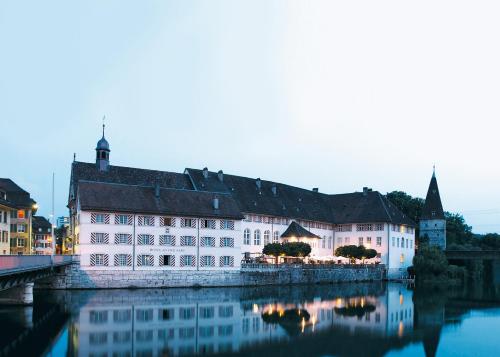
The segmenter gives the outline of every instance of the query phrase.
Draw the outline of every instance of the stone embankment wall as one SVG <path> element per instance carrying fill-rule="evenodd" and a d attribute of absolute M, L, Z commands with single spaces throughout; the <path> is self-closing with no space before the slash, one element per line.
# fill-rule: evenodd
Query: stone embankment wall
<path fill-rule="evenodd" d="M 348 266 L 336 265 L 316 267 L 287 266 L 279 267 L 259 267 L 245 268 L 240 271 L 143 271 L 80 270 L 79 262 L 75 262 L 71 265 L 63 268 L 51 277 L 37 282 L 35 288 L 69 289 L 106 288 L 151 288 L 174 287 L 207 287 L 240 286 L 282 285 L 297 284 L 312 284 L 382 280 L 386 278 L 384 265 L 360 266 Z"/>

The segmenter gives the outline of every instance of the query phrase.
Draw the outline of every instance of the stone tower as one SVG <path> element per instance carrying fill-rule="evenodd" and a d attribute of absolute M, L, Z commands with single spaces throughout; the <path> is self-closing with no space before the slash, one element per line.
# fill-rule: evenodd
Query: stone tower
<path fill-rule="evenodd" d="M 104 132 L 105 126 L 103 123 L 103 129 L 102 138 L 98 141 L 95 151 L 96 149 L 96 165 L 99 171 L 108 171 L 109 167 L 109 159 L 110 149 L 108 141 L 105 139 Z"/>
<path fill-rule="evenodd" d="M 420 221 L 420 237 L 425 237 L 426 235 L 429 239 L 429 244 L 440 247 L 442 250 L 446 249 L 446 222 L 438 187 L 436 176 L 434 171 L 430 183 L 421 216 Z"/>

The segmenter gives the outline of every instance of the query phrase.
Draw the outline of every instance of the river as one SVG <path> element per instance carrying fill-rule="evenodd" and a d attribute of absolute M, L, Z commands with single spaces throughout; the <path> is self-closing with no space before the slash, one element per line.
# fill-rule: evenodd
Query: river
<path fill-rule="evenodd" d="M 0 350 L 2 355 L 25 356 L 185 356 L 191 355 L 298 356 L 497 356 L 500 343 L 497 332 L 500 325 L 500 286 L 484 288 L 481 284 L 439 291 L 416 289 L 400 284 L 375 282 L 326 285 L 241 288 L 121 290 L 37 291 L 33 307 L 0 307 Z"/>

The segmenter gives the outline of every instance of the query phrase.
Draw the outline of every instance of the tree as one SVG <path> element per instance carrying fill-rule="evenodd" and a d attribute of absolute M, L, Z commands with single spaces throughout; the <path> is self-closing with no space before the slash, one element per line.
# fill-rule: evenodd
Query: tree
<path fill-rule="evenodd" d="M 275 262 L 277 265 L 278 261 L 278 257 L 283 253 L 282 245 L 278 243 L 268 243 L 270 244 L 266 244 L 263 249 L 263 254 L 275 257 Z"/>
<path fill-rule="evenodd" d="M 378 253 L 377 252 L 375 249 L 364 249 L 363 253 L 363 257 L 362 258 L 364 262 L 364 259 L 371 259 L 376 257 Z"/>
<path fill-rule="evenodd" d="M 401 191 L 394 191 L 387 194 L 387 198 L 403 213 L 417 223 L 419 222 L 421 214 L 425 201 L 423 198 L 413 197 Z"/>
<path fill-rule="evenodd" d="M 338 247 L 335 251 L 335 255 L 338 256 L 348 258 L 350 261 L 350 263 L 355 263 L 356 259 L 360 259 L 360 250 L 358 246 L 354 245 L 346 245 L 348 246 L 344 246 Z"/>
<path fill-rule="evenodd" d="M 459 214 L 455 213 L 445 212 L 446 224 L 446 234 L 447 244 L 459 244 L 461 245 L 471 243 L 473 238 L 472 231 L 472 227 L 467 225 L 463 216 Z"/>
<path fill-rule="evenodd" d="M 284 255 L 292 257 L 305 257 L 309 255 L 311 251 L 311 248 L 309 244 L 301 242 L 288 242 L 282 244 L 282 247 Z"/>
<path fill-rule="evenodd" d="M 430 279 L 438 277 L 443 277 L 447 273 L 448 267 L 448 262 L 445 255 L 442 250 L 437 247 L 423 244 L 419 247 L 418 254 L 414 256 L 413 261 L 413 266 L 415 271 L 415 275 L 420 279 Z"/>

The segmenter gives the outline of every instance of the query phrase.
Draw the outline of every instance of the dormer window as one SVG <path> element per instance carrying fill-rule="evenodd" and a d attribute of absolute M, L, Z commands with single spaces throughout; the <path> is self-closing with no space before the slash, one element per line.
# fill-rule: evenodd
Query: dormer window
<path fill-rule="evenodd" d="M 434 210 L 432 210 L 431 214 L 433 218 L 436 214 L 436 211 Z"/>

